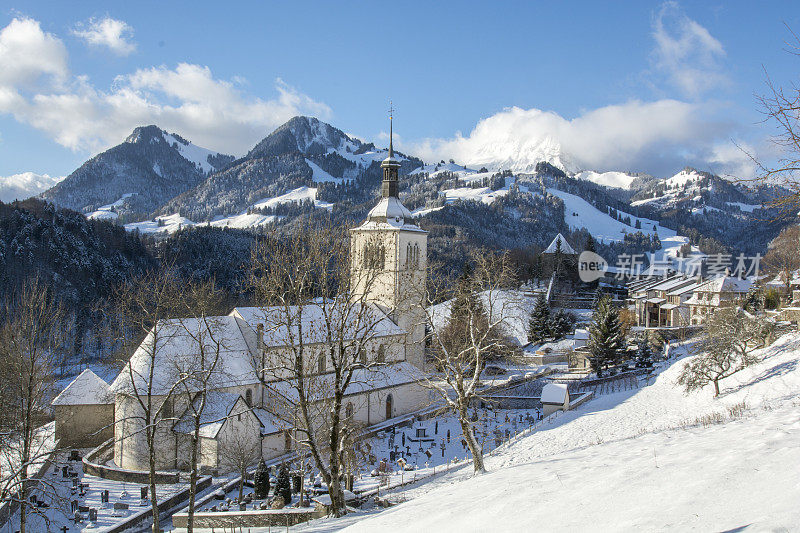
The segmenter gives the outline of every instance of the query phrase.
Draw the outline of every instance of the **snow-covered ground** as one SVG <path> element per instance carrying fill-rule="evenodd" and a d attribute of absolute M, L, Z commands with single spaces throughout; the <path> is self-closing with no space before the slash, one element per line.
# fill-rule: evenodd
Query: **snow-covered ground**
<path fill-rule="evenodd" d="M 94 211 L 86 215 L 86 218 L 91 219 L 98 219 L 115 220 L 119 217 L 115 209 L 122 207 L 127 199 L 135 195 L 137 193 L 126 193 L 121 198 L 114 202 L 106 205 L 101 206 Z"/>
<path fill-rule="evenodd" d="M 798 481 L 800 457 L 800 333 L 785 336 L 763 352 L 764 361 L 724 381 L 720 398 L 714 400 L 711 387 L 686 395 L 675 383 L 685 359 L 676 361 L 657 376 L 650 385 L 635 390 L 606 395 L 560 417 L 550 426 L 500 448 L 487 461 L 488 474 L 472 477 L 466 469 L 414 487 L 395 497 L 409 500 L 385 511 L 361 512 L 342 521 L 322 520 L 308 530 L 333 531 L 348 525 L 347 531 L 545 531 L 712 530 L 793 530 L 800 524 L 800 485 Z M 729 415 L 729 409 L 745 401 L 747 408 L 740 416 Z M 685 355 L 686 346 L 671 351 Z"/>
<path fill-rule="evenodd" d="M 629 189 L 631 184 L 636 178 L 636 177 L 623 172 L 605 172 L 583 171 L 578 173 L 574 176 L 575 178 L 592 182 L 596 184 L 605 186 L 625 189 Z"/>
<path fill-rule="evenodd" d="M 208 174 L 215 169 L 208 161 L 209 157 L 214 157 L 219 155 L 219 153 L 198 146 L 188 141 L 181 140 L 170 134 L 162 130 L 162 134 L 166 142 L 175 149 L 187 160 L 192 163 L 205 173 Z M 159 171 L 155 169 L 153 170 L 160 175 Z"/>
<path fill-rule="evenodd" d="M 218 227 L 227 227 L 241 229 L 254 228 L 281 220 L 284 217 L 272 215 L 263 215 L 256 213 L 250 213 L 246 211 L 239 214 L 226 217 L 221 217 L 207 223 L 196 223 L 176 213 L 171 215 L 159 216 L 153 221 L 148 221 L 126 224 L 125 228 L 130 231 L 137 230 L 141 233 L 155 234 L 160 233 L 171 234 L 181 229 L 192 226 L 207 225 Z M 300 203 L 304 201 L 313 201 L 316 208 L 332 210 L 333 203 L 316 200 L 318 188 L 303 186 L 276 197 L 264 198 L 254 203 L 251 207 L 257 209 L 278 207 L 278 205 L 290 203 Z M 320 181 L 325 181 L 322 176 L 318 176 Z M 117 203 L 99 208 L 111 207 Z"/>

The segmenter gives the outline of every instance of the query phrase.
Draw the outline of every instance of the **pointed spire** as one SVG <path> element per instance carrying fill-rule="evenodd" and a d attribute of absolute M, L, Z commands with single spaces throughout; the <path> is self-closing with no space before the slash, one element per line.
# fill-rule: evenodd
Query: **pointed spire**
<path fill-rule="evenodd" d="M 390 133 L 389 154 L 389 158 L 393 158 L 393 113 L 394 109 L 393 108 L 392 102 L 390 99 L 390 106 L 389 110 L 390 120 Z"/>

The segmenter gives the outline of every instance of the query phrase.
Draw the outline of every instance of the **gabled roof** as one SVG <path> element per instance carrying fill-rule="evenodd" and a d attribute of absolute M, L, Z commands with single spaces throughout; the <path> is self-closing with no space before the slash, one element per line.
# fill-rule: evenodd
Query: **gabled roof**
<path fill-rule="evenodd" d="M 704 292 L 721 293 L 725 292 L 746 293 L 752 288 L 753 283 L 752 279 L 748 278 L 743 279 L 731 276 L 721 276 L 707 281 L 699 285 L 695 290 L 697 292 Z"/>
<path fill-rule="evenodd" d="M 303 339 L 306 344 L 323 343 L 327 341 L 327 332 L 326 319 L 332 323 L 333 332 L 343 328 L 349 341 L 358 336 L 381 337 L 400 335 L 407 333 L 374 305 L 363 308 L 341 304 L 332 301 L 326 304 L 316 303 L 307 303 L 301 306 L 290 306 L 288 310 L 282 307 L 236 307 L 231 313 L 231 317 L 237 317 L 249 325 L 252 331 L 257 331 L 258 324 L 262 324 L 264 328 L 263 342 L 265 347 L 274 347 L 290 345 L 298 338 L 302 327 Z M 293 322 L 290 327 L 287 323 L 290 318 Z M 343 316 L 342 312 L 347 312 L 347 316 Z"/>
<path fill-rule="evenodd" d="M 110 393 L 109 385 L 101 378 L 89 369 L 86 369 L 73 380 L 59 395 L 55 397 L 51 403 L 52 406 L 77 405 L 105 405 L 114 403 L 113 397 Z"/>
<path fill-rule="evenodd" d="M 577 253 L 572 247 L 561 233 L 558 233 L 551 243 L 543 253 L 552 254 L 556 253 L 557 245 L 560 238 L 561 246 L 561 252 L 565 254 L 572 255 L 577 255 Z"/>
<path fill-rule="evenodd" d="M 239 401 L 244 402 L 240 395 L 215 391 L 207 391 L 205 401 L 205 405 L 200 416 L 200 429 L 199 436 L 207 438 L 215 438 L 228 419 L 236 405 Z M 179 433 L 189 434 L 193 432 L 193 419 L 195 411 L 187 407 L 185 411 L 174 425 L 173 430 Z M 194 408 L 199 411 L 203 397 L 198 397 L 193 402 Z"/>
<path fill-rule="evenodd" d="M 258 379 L 254 371 L 252 355 L 255 351 L 244 335 L 250 327 L 240 319 L 232 316 L 219 316 L 215 317 L 159 320 L 158 327 L 151 330 L 136 350 L 111 386 L 112 392 L 125 394 L 146 393 L 152 357 L 155 343 L 155 351 L 152 393 L 158 395 L 166 394 L 174 387 L 182 372 L 190 372 L 197 367 L 200 354 L 204 353 L 210 364 L 219 349 L 219 358 L 209 384 L 215 388 L 258 383 Z"/>

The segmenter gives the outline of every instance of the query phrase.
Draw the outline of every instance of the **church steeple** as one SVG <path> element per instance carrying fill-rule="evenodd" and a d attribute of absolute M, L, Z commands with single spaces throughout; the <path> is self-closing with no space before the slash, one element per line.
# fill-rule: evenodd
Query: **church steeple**
<path fill-rule="evenodd" d="M 400 164 L 394 157 L 393 148 L 393 108 L 390 103 L 390 135 L 389 152 L 388 156 L 381 164 L 383 171 L 383 178 L 381 192 L 383 198 L 398 197 L 398 176 Z"/>

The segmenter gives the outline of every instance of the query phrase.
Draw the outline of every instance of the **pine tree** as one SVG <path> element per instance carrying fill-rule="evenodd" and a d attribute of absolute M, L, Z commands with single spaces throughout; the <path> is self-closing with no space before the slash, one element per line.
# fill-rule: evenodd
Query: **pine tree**
<path fill-rule="evenodd" d="M 638 343 L 637 358 L 637 366 L 645 368 L 651 368 L 653 363 L 652 358 L 652 353 L 650 345 L 649 339 L 645 338 Z"/>
<path fill-rule="evenodd" d="M 572 330 L 574 322 L 574 317 L 563 309 L 559 309 L 552 317 L 549 328 L 553 339 L 558 340 L 569 334 Z"/>
<path fill-rule="evenodd" d="M 586 251 L 595 252 L 596 252 L 596 244 L 594 239 L 591 234 L 589 234 L 586 240 L 585 249 Z"/>
<path fill-rule="evenodd" d="M 589 358 L 592 368 L 596 373 L 598 377 L 602 377 L 603 370 L 618 363 L 623 353 L 624 347 L 624 341 L 621 330 L 618 310 L 612 305 L 610 296 L 604 295 L 600 299 L 593 315 L 593 320 L 589 330 L 590 337 L 588 347 L 591 354 Z"/>
<path fill-rule="evenodd" d="M 263 499 L 267 498 L 270 486 L 270 470 L 262 459 L 258 464 L 254 477 L 254 486 L 256 498 Z"/>
<path fill-rule="evenodd" d="M 275 496 L 279 495 L 283 497 L 284 501 L 284 504 L 288 506 L 290 504 L 292 495 L 291 491 L 291 487 L 288 469 L 285 464 L 281 466 L 278 474 L 275 487 Z"/>
<path fill-rule="evenodd" d="M 551 337 L 551 318 L 549 306 L 543 297 L 539 296 L 536 301 L 530 318 L 529 325 L 528 340 L 532 343 L 539 343 Z"/>

